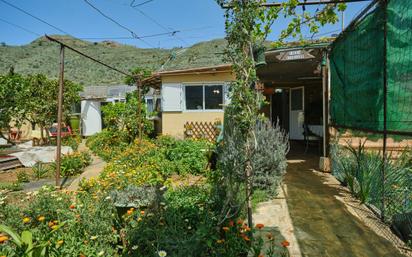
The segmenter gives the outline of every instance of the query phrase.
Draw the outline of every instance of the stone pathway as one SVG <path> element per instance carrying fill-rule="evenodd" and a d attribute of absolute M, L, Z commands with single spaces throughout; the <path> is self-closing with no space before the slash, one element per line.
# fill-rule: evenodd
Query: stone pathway
<path fill-rule="evenodd" d="M 335 179 L 330 176 L 319 176 L 315 171 L 318 166 L 319 157 L 306 155 L 304 160 L 299 156 L 290 155 L 288 159 L 288 171 L 286 175 L 283 188 L 277 198 L 258 205 L 254 214 L 254 224 L 261 223 L 270 228 L 278 231 L 278 237 L 284 238 L 290 242 L 289 251 L 291 257 L 390 257 L 398 257 L 403 256 L 391 242 L 378 235 L 357 216 L 352 212 L 346 203 L 342 202 L 342 196 L 348 193 L 343 191 L 336 180 L 336 185 L 332 185 L 330 180 Z"/>
<path fill-rule="evenodd" d="M 344 193 L 337 187 L 333 187 L 324 183 L 326 179 L 314 173 L 318 166 L 319 157 L 306 155 L 304 160 L 299 159 L 299 156 L 288 156 L 288 172 L 285 178 L 285 183 L 287 186 L 287 203 L 296 238 L 297 238 L 302 256 L 318 256 L 361 257 L 394 257 L 403 256 L 392 243 L 377 234 L 367 226 L 357 217 L 351 214 L 346 205 L 337 198 Z"/>
<path fill-rule="evenodd" d="M 70 186 L 66 189 L 73 191 L 75 191 L 79 188 L 79 183 L 84 179 L 89 180 L 87 179 L 99 177 L 99 175 L 103 170 L 106 165 L 106 162 L 104 161 L 99 157 L 93 154 L 92 155 L 92 164 L 85 168 L 84 172 L 72 182 Z M 79 151 L 88 150 L 88 149 L 85 145 L 85 140 L 83 140 L 83 141 L 79 146 Z"/>

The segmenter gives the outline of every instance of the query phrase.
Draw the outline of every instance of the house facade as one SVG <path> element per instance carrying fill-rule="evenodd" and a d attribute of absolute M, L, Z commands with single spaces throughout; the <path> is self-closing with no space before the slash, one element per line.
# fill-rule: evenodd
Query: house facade
<path fill-rule="evenodd" d="M 184 138 L 187 128 L 187 124 L 205 123 L 209 124 L 217 122 L 223 122 L 224 111 L 225 105 L 229 104 L 228 89 L 230 83 L 234 78 L 230 65 L 218 65 L 218 66 L 179 70 L 166 71 L 155 74 L 150 78 L 143 81 L 143 85 L 154 87 L 160 89 L 161 95 L 161 130 L 161 134 L 168 135 L 178 138 Z"/>

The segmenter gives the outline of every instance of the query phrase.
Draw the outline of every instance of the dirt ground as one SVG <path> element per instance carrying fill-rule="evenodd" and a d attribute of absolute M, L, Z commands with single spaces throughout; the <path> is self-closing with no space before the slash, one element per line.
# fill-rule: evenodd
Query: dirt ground
<path fill-rule="evenodd" d="M 324 257 L 322 256 L 341 257 L 392 257 L 403 256 L 392 243 L 377 234 L 359 219 L 351 214 L 345 204 L 337 199 L 342 193 L 339 187 L 333 187 L 325 184 L 324 178 L 315 174 L 314 170 L 318 168 L 319 157 L 314 155 L 304 155 L 300 155 L 292 154 L 288 156 L 288 171 L 285 179 L 285 183 L 287 187 L 287 203 L 294 228 L 294 232 L 296 236 L 303 256 Z"/>

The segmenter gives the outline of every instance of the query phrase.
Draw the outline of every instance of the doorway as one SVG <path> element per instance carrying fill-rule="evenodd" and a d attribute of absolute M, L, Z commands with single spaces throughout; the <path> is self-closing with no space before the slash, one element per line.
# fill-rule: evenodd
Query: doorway
<path fill-rule="evenodd" d="M 279 126 L 287 133 L 289 133 L 289 108 L 290 110 L 289 103 L 290 99 L 289 94 L 289 89 L 287 88 L 276 88 L 271 96 L 271 119 L 272 123 L 274 123 L 279 122 Z"/>
<path fill-rule="evenodd" d="M 290 118 L 289 127 L 290 125 L 289 135 L 291 140 L 303 140 L 304 138 L 303 134 L 304 114 L 304 87 L 298 87 L 296 88 L 291 88 L 290 91 Z"/>

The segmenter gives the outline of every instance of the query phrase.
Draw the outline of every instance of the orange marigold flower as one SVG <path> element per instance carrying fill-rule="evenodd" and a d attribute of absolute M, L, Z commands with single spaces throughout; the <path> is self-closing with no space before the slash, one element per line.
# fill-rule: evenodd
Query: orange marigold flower
<path fill-rule="evenodd" d="M 142 210 L 141 212 L 140 210 L 140 214 L 143 215 L 145 214 L 145 211 Z"/>
<path fill-rule="evenodd" d="M 75 209 L 76 208 L 74 204 L 73 204 L 68 207 L 71 209 Z"/>
<path fill-rule="evenodd" d="M 4 235 L 3 235 L 1 236 L 0 237 L 0 244 L 5 242 L 9 239 L 8 236 Z"/>
<path fill-rule="evenodd" d="M 224 227 L 222 228 L 225 232 L 229 231 L 229 227 Z"/>
<path fill-rule="evenodd" d="M 291 244 L 286 240 L 285 240 L 281 242 L 281 245 L 286 248 L 287 247 Z"/>
<path fill-rule="evenodd" d="M 134 212 L 134 208 L 130 208 L 127 212 L 128 215 L 130 215 Z"/>
<path fill-rule="evenodd" d="M 245 231 L 250 231 L 251 230 L 250 227 L 245 224 L 242 226 L 242 229 Z"/>
<path fill-rule="evenodd" d="M 23 218 L 23 223 L 26 224 L 30 222 L 32 220 L 28 217 L 24 217 L 26 218 Z"/>
<path fill-rule="evenodd" d="M 250 238 L 248 236 L 244 235 L 241 237 L 246 241 L 250 241 Z"/>
<path fill-rule="evenodd" d="M 80 257 L 87 257 L 85 255 L 81 253 L 79 256 Z"/>
<path fill-rule="evenodd" d="M 264 255 L 263 254 L 259 254 L 258 257 L 264 257 Z"/>
<path fill-rule="evenodd" d="M 229 222 L 229 227 L 233 227 L 234 226 L 234 222 L 235 221 L 231 220 Z"/>
<path fill-rule="evenodd" d="M 39 222 L 43 222 L 45 219 L 45 217 L 43 216 L 39 216 L 38 219 Z"/>
<path fill-rule="evenodd" d="M 264 226 L 264 224 L 256 224 L 255 228 L 256 227 L 258 229 L 262 229 Z"/>
<path fill-rule="evenodd" d="M 245 222 L 241 219 L 238 219 L 237 222 L 238 225 L 240 225 L 244 223 Z"/>

